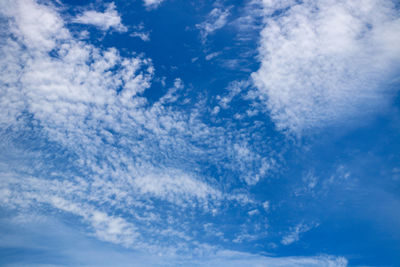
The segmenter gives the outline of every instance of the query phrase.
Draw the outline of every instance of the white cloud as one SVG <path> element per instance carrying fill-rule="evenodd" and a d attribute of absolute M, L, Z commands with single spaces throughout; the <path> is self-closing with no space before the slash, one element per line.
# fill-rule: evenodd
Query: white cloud
<path fill-rule="evenodd" d="M 119 217 L 110 216 L 103 212 L 96 210 L 92 207 L 85 205 L 80 205 L 66 200 L 56 196 L 50 197 L 41 198 L 42 201 L 51 203 L 50 204 L 54 207 L 60 210 L 72 213 L 81 217 L 93 227 L 94 231 L 94 235 L 101 240 L 123 245 L 127 247 L 130 247 L 136 239 L 139 234 L 136 231 L 136 227 L 128 222 L 124 219 Z M 33 200 L 40 200 L 39 195 Z"/>
<path fill-rule="evenodd" d="M 264 13 L 264 9 L 263 2 L 259 0 L 250 0 L 252 1 L 247 1 L 246 5 L 241 9 L 237 18 L 232 21 L 232 25 L 233 25 L 238 29 L 237 36 L 237 40 L 244 42 L 250 41 L 251 42 L 255 42 L 259 32 L 262 28 L 263 24 L 262 23 Z"/>
<path fill-rule="evenodd" d="M 247 213 L 251 216 L 258 214 L 259 214 L 259 210 L 255 209 L 250 211 Z"/>
<path fill-rule="evenodd" d="M 105 31 L 109 30 L 111 27 L 120 32 L 124 32 L 128 29 L 121 23 L 121 18 L 116 9 L 114 2 L 111 2 L 106 8 L 105 12 L 99 12 L 91 10 L 84 12 L 73 19 L 73 22 L 82 24 L 93 25 Z"/>
<path fill-rule="evenodd" d="M 16 36 L 20 38 L 19 41 L 23 41 L 28 48 L 43 51 L 43 50 L 50 51 L 56 44 L 56 38 L 61 40 L 69 37 L 69 32 L 64 27 L 64 23 L 56 12 L 47 12 L 47 8 L 32 1 L 26 0 L 10 4 L 8 0 L 1 3 L 2 10 L 2 14 L 7 17 L 11 17 L 14 19 L 10 28 Z M 36 22 L 40 20 L 41 24 Z M 9 48 L 13 44 L 10 44 Z M 18 25 L 18 27 L 14 26 Z"/>
<path fill-rule="evenodd" d="M 222 108 L 226 109 L 229 108 L 230 103 L 233 99 L 235 97 L 240 93 L 242 92 L 243 88 L 247 87 L 248 86 L 248 82 L 246 81 L 234 81 L 229 84 L 227 88 L 228 94 L 222 97 L 221 96 L 217 96 L 217 100 L 219 100 L 219 104 Z"/>
<path fill-rule="evenodd" d="M 143 0 L 145 7 L 147 7 L 149 9 L 154 9 L 158 7 L 164 0 Z"/>
<path fill-rule="evenodd" d="M 326 255 L 318 256 L 281 257 L 265 256 L 228 250 L 222 250 L 190 259 L 181 256 L 159 255 L 152 253 L 146 253 L 129 250 L 123 250 L 119 249 L 114 246 L 109 246 L 95 240 L 82 236 L 82 233 L 53 218 L 45 217 L 34 217 L 30 214 L 29 222 L 20 222 L 26 220 L 26 218 L 12 218 L 7 221 L 7 229 L 12 229 L 2 234 L 2 239 L 0 239 L 0 246 L 5 247 L 12 243 L 14 249 L 22 248 L 26 251 L 40 251 L 46 253 L 47 259 L 42 259 L 34 258 L 37 265 L 42 266 L 72 266 L 130 266 L 217 266 L 242 266 L 259 267 L 263 266 L 276 267 L 304 266 L 305 267 L 343 267 L 347 266 L 347 260 L 342 257 L 335 257 Z M 26 266 L 32 263 L 31 253 L 25 253 L 25 257 L 21 257 L 13 263 L 20 266 Z M 18 233 L 23 231 L 24 235 L 22 239 Z M 1 222 L 4 224 L 4 218 Z"/>
<path fill-rule="evenodd" d="M 9 27 L 1 27 L 2 41 L 0 45 L 1 68 L 0 81 L 4 88 L 0 97 L 0 107 L 7 112 L 0 113 L 1 139 L 1 145 L 6 147 L 5 152 L 13 151 L 12 156 L 26 160 L 7 165 L 1 170 L 0 193 L 2 206 L 22 212 L 35 210 L 39 213 L 49 209 L 74 214 L 99 239 L 139 249 L 157 251 L 199 253 L 206 249 L 207 245 L 190 241 L 194 234 L 191 218 L 183 215 L 187 211 L 198 212 L 218 216 L 221 204 L 246 206 L 249 210 L 257 205 L 246 195 L 222 192 L 216 179 L 202 175 L 197 161 L 211 162 L 221 168 L 234 171 L 239 176 L 245 173 L 243 180 L 255 183 L 264 173 L 266 159 L 249 144 L 250 134 L 243 131 L 225 134 L 232 129 L 208 126 L 199 119 L 199 108 L 188 108 L 180 111 L 172 104 L 181 100 L 176 93 L 185 88 L 181 79 L 176 79 L 172 88 L 152 105 L 141 95 L 151 84 L 154 73 L 151 61 L 142 56 L 122 57 L 116 48 L 102 49 L 84 40 L 75 39 L 66 27 L 63 19 L 54 8 L 29 0 L 9 1 L 0 2 L 0 12 Z M 165 206 L 162 210 L 155 203 L 161 203 Z M 32 146 L 40 147 L 40 154 Z M 16 147 L 24 147 L 18 153 Z"/>
<path fill-rule="evenodd" d="M 4 206 L 17 206 L 19 210 L 24 209 L 29 213 L 33 212 L 32 206 L 36 206 L 36 212 L 44 205 L 48 205 L 60 211 L 70 213 L 80 218 L 94 230 L 93 235 L 102 240 L 126 246 L 131 246 L 138 235 L 136 231 L 136 227 L 122 218 L 108 215 L 83 201 L 75 201 L 78 199 L 84 199 L 89 185 L 84 179 L 77 179 L 74 181 L 45 181 L 47 180 L 11 173 L 4 173 L 0 172 L 2 178 L 0 187 L 5 194 L 0 194 L 0 198 Z"/>
<path fill-rule="evenodd" d="M 263 207 L 266 212 L 269 212 L 270 210 L 270 201 L 266 201 L 263 203 Z"/>
<path fill-rule="evenodd" d="M 225 26 L 228 21 L 228 18 L 230 14 L 230 8 L 224 8 L 224 10 L 221 8 L 216 7 L 209 13 L 205 21 L 201 23 L 196 25 L 196 26 L 200 31 L 201 38 L 204 43 L 210 34 L 213 34 L 216 30 L 220 29 Z"/>
<path fill-rule="evenodd" d="M 178 171 L 164 170 L 157 174 L 152 174 L 136 178 L 133 182 L 143 194 L 150 194 L 162 198 L 179 205 L 187 205 L 192 199 L 196 200 L 207 201 L 207 199 L 222 199 L 222 194 L 208 185 L 183 173 Z"/>
<path fill-rule="evenodd" d="M 150 34 L 147 32 L 134 32 L 129 35 L 133 37 L 137 37 L 139 38 L 143 41 L 147 42 L 150 41 Z"/>
<path fill-rule="evenodd" d="M 398 72 L 400 61 L 400 23 L 398 11 L 391 0 L 335 1 L 279 1 L 263 1 L 264 8 L 265 26 L 261 33 L 261 41 L 259 49 L 261 68 L 252 75 L 261 97 L 265 102 L 278 129 L 285 130 L 298 134 L 310 128 L 321 127 L 369 115 L 382 109 L 393 94 L 388 87 Z M 273 12 L 281 12 L 278 16 Z"/>
<path fill-rule="evenodd" d="M 299 241 L 300 237 L 301 234 L 306 232 L 312 229 L 313 228 L 318 227 L 319 224 L 317 223 L 307 224 L 301 223 L 291 228 L 289 233 L 282 238 L 281 243 L 284 245 L 289 245 L 295 242 Z"/>
<path fill-rule="evenodd" d="M 133 27 L 134 30 L 135 31 L 130 34 L 131 37 L 137 37 L 141 39 L 141 40 L 146 42 L 150 41 L 150 33 L 149 31 L 145 31 L 145 27 L 143 23 L 140 23 L 140 24 Z"/>
<path fill-rule="evenodd" d="M 347 260 L 342 257 L 321 256 L 309 257 L 270 257 L 238 252 L 234 251 L 221 251 L 214 256 L 204 260 L 199 266 L 233 266 L 231 267 L 238 266 L 263 266 L 280 267 L 299 266 L 310 267 L 314 266 L 329 267 L 342 267 L 347 266 Z"/>
<path fill-rule="evenodd" d="M 206 55 L 205 59 L 208 61 L 214 58 L 219 56 L 221 53 L 222 52 L 215 52 L 211 53 L 207 55 Z"/>

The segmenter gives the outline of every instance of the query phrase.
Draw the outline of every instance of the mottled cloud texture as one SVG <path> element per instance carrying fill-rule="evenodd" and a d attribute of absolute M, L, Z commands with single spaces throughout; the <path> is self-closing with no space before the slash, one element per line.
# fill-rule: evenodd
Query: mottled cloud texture
<path fill-rule="evenodd" d="M 243 173 L 241 183 L 255 184 L 266 171 L 270 158 L 262 157 L 249 143 L 250 137 L 249 133 L 237 131 L 227 137 L 227 128 L 210 126 L 202 122 L 199 117 L 201 109 L 193 105 L 184 111 L 177 109 L 173 103 L 185 104 L 176 92 L 184 89 L 184 83 L 178 78 L 165 95 L 151 105 L 142 95 L 151 85 L 155 73 L 151 60 L 141 56 L 123 57 L 116 48 L 99 48 L 88 42 L 76 39 L 66 26 L 63 18 L 52 6 L 40 4 L 32 0 L 2 1 L 1 16 L 8 22 L 9 28 L 2 28 L 2 39 L 0 48 L 2 93 L 0 97 L 0 108 L 5 111 L 0 116 L 2 134 L 1 143 L 8 158 L 8 165 L 1 165 L 1 192 L 0 197 L 2 205 L 22 213 L 30 213 L 32 209 L 40 213 L 49 210 L 72 215 L 98 239 L 136 249 L 171 254 L 178 253 L 195 254 L 213 250 L 211 245 L 197 242 L 192 227 L 196 227 L 195 218 L 185 216 L 189 211 L 210 216 L 218 216 L 234 205 L 257 207 L 257 203 L 253 201 L 243 192 L 233 193 L 223 189 L 216 179 L 198 171 L 199 162 L 212 162 L 227 170 Z M 121 21 L 98 20 L 93 17 L 104 17 L 106 13 L 115 13 L 115 8 L 112 4 L 105 13 L 85 12 L 77 18 L 81 22 L 106 28 L 119 26 Z M 28 139 L 33 146 L 27 146 Z M 245 166 L 251 166 L 251 172 Z"/>
<path fill-rule="evenodd" d="M 261 33 L 259 52 L 261 61 L 261 68 L 253 74 L 254 82 L 278 128 L 298 133 L 311 128 L 321 127 L 370 115 L 384 108 L 394 93 L 390 87 L 393 80 L 399 73 L 400 59 L 400 20 L 399 12 L 392 1 L 365 0 L 361 1 L 330 1 L 263 1 L 263 13 L 265 26 Z"/>

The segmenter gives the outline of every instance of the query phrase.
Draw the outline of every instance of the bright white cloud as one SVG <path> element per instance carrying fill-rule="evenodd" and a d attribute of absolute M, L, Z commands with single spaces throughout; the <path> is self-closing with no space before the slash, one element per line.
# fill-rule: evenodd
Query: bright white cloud
<path fill-rule="evenodd" d="M 289 233 L 282 238 L 281 243 L 284 245 L 289 245 L 295 242 L 299 241 L 300 237 L 301 234 L 306 232 L 312 229 L 313 228 L 318 227 L 319 224 L 315 223 L 311 224 L 307 224 L 301 223 L 291 228 Z"/>
<path fill-rule="evenodd" d="M 99 12 L 91 10 L 84 12 L 76 17 L 73 22 L 82 24 L 93 25 L 105 31 L 109 30 L 111 27 L 120 32 L 124 32 L 128 29 L 122 24 L 120 15 L 117 12 L 115 4 L 111 2 L 106 9 L 105 12 Z"/>
<path fill-rule="evenodd" d="M 150 34 L 147 32 L 134 32 L 129 35 L 133 37 L 137 37 L 139 38 L 143 41 L 147 42 L 150 41 Z"/>
<path fill-rule="evenodd" d="M 167 200 L 170 202 L 180 205 L 187 205 L 193 199 L 203 200 L 221 199 L 222 196 L 220 192 L 206 184 L 178 171 L 170 171 L 164 170 L 160 173 L 139 177 L 134 180 L 135 184 L 143 194 L 150 194 Z"/>
<path fill-rule="evenodd" d="M 145 7 L 147 7 L 149 9 L 154 9 L 158 7 L 164 0 L 143 0 Z"/>
<path fill-rule="evenodd" d="M 196 26 L 200 31 L 201 38 L 204 43 L 210 34 L 213 34 L 216 30 L 220 29 L 225 26 L 228 21 L 228 18 L 230 14 L 230 8 L 224 8 L 224 9 L 216 7 L 209 13 L 205 21 L 201 23 L 196 25 Z"/>
<path fill-rule="evenodd" d="M 277 1 L 269 0 L 262 2 L 264 6 L 265 27 L 261 33 L 260 53 L 261 67 L 253 76 L 254 82 L 261 94 L 260 98 L 266 103 L 278 129 L 285 130 L 298 134 L 305 130 L 357 118 L 371 114 L 383 108 L 393 93 L 387 88 L 398 73 L 400 62 L 400 20 L 398 10 L 390 0 L 336 1 Z"/>
<path fill-rule="evenodd" d="M 62 40 L 69 37 L 69 32 L 64 27 L 64 23 L 57 13 L 49 13 L 47 8 L 32 1 L 25 0 L 23 1 L 15 1 L 17 2 L 9 5 L 9 1 L 2 1 L 0 4 L 2 8 L 2 14 L 8 17 L 12 17 L 13 19 L 10 30 L 21 39 L 18 39 L 26 44 L 28 48 L 42 51 L 43 50 L 51 50 L 56 44 L 57 39 Z M 9 48 L 11 49 L 12 44 L 9 44 Z M 13 49 L 16 49 L 14 45 Z M 39 21 L 42 23 L 37 23 Z"/>

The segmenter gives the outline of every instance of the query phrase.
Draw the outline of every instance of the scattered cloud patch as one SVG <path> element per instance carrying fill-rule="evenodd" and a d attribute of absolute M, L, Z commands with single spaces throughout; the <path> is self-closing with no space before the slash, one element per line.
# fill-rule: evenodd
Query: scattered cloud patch
<path fill-rule="evenodd" d="M 146 33 L 144 32 L 134 32 L 129 35 L 132 37 L 137 37 L 141 39 L 142 41 L 146 42 L 150 41 L 150 35 L 147 31 Z"/>
<path fill-rule="evenodd" d="M 215 255 L 215 257 L 210 257 L 210 259 L 204 261 L 200 266 L 242 266 L 263 266 L 280 267 L 299 266 L 310 267 L 314 266 L 333 267 L 343 267 L 347 266 L 347 260 L 342 257 L 321 256 L 311 257 L 271 257 L 255 255 L 233 251 L 222 251 Z"/>
<path fill-rule="evenodd" d="M 254 184 L 265 174 L 270 158 L 265 156 L 264 141 L 257 147 L 250 143 L 251 131 L 207 125 L 200 118 L 201 106 L 188 107 L 178 93 L 184 91 L 185 85 L 181 78 L 175 79 L 171 88 L 157 101 L 150 103 L 141 95 L 153 84 L 154 70 L 151 60 L 139 55 L 122 56 L 116 48 L 103 49 L 94 45 L 88 40 L 77 39 L 71 34 L 58 11 L 50 6 L 42 5 L 33 0 L 10 1 L 0 3 L 2 15 L 10 28 L 1 27 L 3 40 L 0 45 L 1 67 L 0 80 L 5 86 L 0 98 L 0 107 L 8 111 L 0 115 L 1 143 L 15 158 L 27 158 L 22 162 L 17 160 L 2 167 L 1 172 L 0 194 L 2 207 L 24 214 L 32 210 L 42 213 L 49 211 L 59 214 L 72 214 L 81 227 L 99 239 L 143 251 L 154 251 L 170 255 L 176 254 L 187 255 L 206 253 L 211 245 L 197 241 L 196 219 L 185 214 L 208 214 L 211 219 L 221 217 L 232 208 L 244 206 L 248 211 L 259 206 L 244 192 L 236 193 L 230 191 L 232 179 L 221 188 L 221 180 L 231 178 L 232 173 L 241 179 L 237 182 Z M 224 170 L 213 176 L 203 173 L 200 163 L 216 165 L 218 170 Z M 35 151 L 35 146 L 47 148 L 40 152 Z"/>
<path fill-rule="evenodd" d="M 236 19 L 232 21 L 232 25 L 234 25 L 238 30 L 238 40 L 243 42 L 250 41 L 255 41 L 255 36 L 258 36 L 260 29 L 261 31 L 263 26 L 264 10 L 264 2 L 257 0 L 252 0 L 247 2 L 243 9 L 241 10 L 240 14 Z"/>
<path fill-rule="evenodd" d="M 270 202 L 269 201 L 265 201 L 263 204 L 263 209 L 264 207 L 265 212 L 269 212 L 270 210 Z"/>
<path fill-rule="evenodd" d="M 229 84 L 227 88 L 228 94 L 224 96 L 217 96 L 217 99 L 221 108 L 226 109 L 230 107 L 230 103 L 233 99 L 235 97 L 239 94 L 248 86 L 248 82 L 246 81 L 234 81 Z"/>
<path fill-rule="evenodd" d="M 228 18 L 230 14 L 230 8 L 224 8 L 215 7 L 207 16 L 206 20 L 203 22 L 196 25 L 197 29 L 201 30 L 200 31 L 201 41 L 206 42 L 208 36 L 212 34 L 219 29 L 223 28 L 227 23 L 228 22 Z"/>
<path fill-rule="evenodd" d="M 133 182 L 143 194 L 150 194 L 167 200 L 172 203 L 185 206 L 194 199 L 206 203 L 207 199 L 221 199 L 223 194 L 206 184 L 178 171 L 165 171 L 165 170 L 160 173 L 136 178 Z"/>
<path fill-rule="evenodd" d="M 281 243 L 284 245 L 289 245 L 295 242 L 299 241 L 300 237 L 301 234 L 307 232 L 313 228 L 318 227 L 319 224 L 318 223 L 308 224 L 301 223 L 291 228 L 289 233 L 282 238 Z"/>
<path fill-rule="evenodd" d="M 146 42 L 150 41 L 150 32 L 145 30 L 144 24 L 142 23 L 138 25 L 133 27 L 134 31 L 130 34 L 131 37 L 135 37 L 139 38 L 143 41 Z"/>
<path fill-rule="evenodd" d="M 90 10 L 84 12 L 73 19 L 73 22 L 81 24 L 92 25 L 104 31 L 107 31 L 111 29 L 114 29 L 119 32 L 126 32 L 128 28 L 121 23 L 121 18 L 116 9 L 114 2 L 111 2 L 107 7 L 105 11 L 101 12 Z"/>
<path fill-rule="evenodd" d="M 155 9 L 165 0 L 143 0 L 144 4 L 145 7 L 149 9 Z"/>
<path fill-rule="evenodd" d="M 222 52 L 214 52 L 212 53 L 211 53 L 207 55 L 206 55 L 205 59 L 208 61 L 219 56 L 221 53 Z"/>

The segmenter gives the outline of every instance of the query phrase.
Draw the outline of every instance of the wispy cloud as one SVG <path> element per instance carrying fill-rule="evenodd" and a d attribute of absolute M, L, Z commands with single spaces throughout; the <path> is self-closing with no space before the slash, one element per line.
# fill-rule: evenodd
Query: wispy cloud
<path fill-rule="evenodd" d="M 133 37 L 137 37 L 139 38 L 143 41 L 147 42 L 150 41 L 150 34 L 147 32 L 134 32 L 129 35 Z"/>
<path fill-rule="evenodd" d="M 197 24 L 196 26 L 200 31 L 201 38 L 204 43 L 207 39 L 207 37 L 223 27 L 227 24 L 229 15 L 230 15 L 230 8 L 223 8 L 215 7 L 207 16 L 204 22 Z"/>
<path fill-rule="evenodd" d="M 124 32 L 127 31 L 127 27 L 122 24 L 121 18 L 116 9 L 114 2 L 110 2 L 104 12 L 100 12 L 91 10 L 85 11 L 77 16 L 77 17 L 73 19 L 73 22 L 83 24 L 92 25 L 97 27 L 102 30 L 106 31 L 112 28 L 120 32 Z"/>
<path fill-rule="evenodd" d="M 342 267 L 347 266 L 347 260 L 341 257 L 320 256 L 312 257 L 271 257 L 248 254 L 249 253 L 243 253 L 232 251 L 226 250 L 218 253 L 215 257 L 211 257 L 207 260 L 204 260 L 204 264 L 199 264 L 199 266 L 266 266 L 270 266 L 274 267 L 280 266 L 284 267 L 285 266 L 305 266 L 309 267 L 314 266 L 327 266 Z"/>
<path fill-rule="evenodd" d="M 137 37 L 141 39 L 141 40 L 146 42 L 150 41 L 150 31 L 146 31 L 143 23 L 140 23 L 140 24 L 133 27 L 133 31 L 134 30 L 130 35 L 132 37 Z"/>
<path fill-rule="evenodd" d="M 364 0 L 366 1 L 326 1 L 322 2 L 308 1 L 263 1 L 265 26 L 261 33 L 261 41 L 259 49 L 261 68 L 253 74 L 254 83 L 265 102 L 278 129 L 287 130 L 298 134 L 308 129 L 334 124 L 366 116 L 384 108 L 393 93 L 389 88 L 393 78 L 398 74 L 400 61 L 399 40 L 400 25 L 399 12 L 392 1 Z"/>
<path fill-rule="evenodd" d="M 319 224 L 317 223 L 307 224 L 301 223 L 291 228 L 289 233 L 282 238 L 281 243 L 284 245 L 289 245 L 295 242 L 299 241 L 300 237 L 301 234 L 307 232 L 313 228 L 318 227 Z"/>
<path fill-rule="evenodd" d="M 13 230 L 5 233 L 0 241 L 0 246 L 7 245 L 11 243 L 17 252 L 19 250 L 24 251 L 24 257 L 13 258 L 13 255 L 7 255 L 8 260 L 17 265 L 28 265 L 34 262 L 38 265 L 67 266 L 108 266 L 112 265 L 123 266 L 211 266 L 270 266 L 274 267 L 291 266 L 301 266 L 308 267 L 312 266 L 335 267 L 343 267 L 347 266 L 347 260 L 342 257 L 335 257 L 326 255 L 303 257 L 284 257 L 264 256 L 255 254 L 239 252 L 231 250 L 222 250 L 206 255 L 202 255 L 193 259 L 188 259 L 184 257 L 177 257 L 166 255 L 160 255 L 148 253 L 140 253 L 130 250 L 124 250 L 118 249 L 113 246 L 108 246 L 102 243 L 84 236 L 78 231 L 52 218 L 28 215 L 29 219 L 18 217 L 10 219 L 7 226 Z M 16 234 L 17 230 L 23 229 L 25 234 L 23 240 Z M 70 244 L 74 244 L 66 248 L 65 244 Z M 46 258 L 41 257 L 42 254 L 46 255 Z M 18 227 L 15 225 L 23 225 Z"/>
<path fill-rule="evenodd" d="M 158 7 L 164 0 L 143 0 L 145 7 L 149 9 L 154 9 Z"/>
<path fill-rule="evenodd" d="M 207 55 L 206 55 L 205 59 L 208 61 L 219 56 L 221 53 L 222 52 L 214 52 L 212 53 L 211 53 Z"/>

